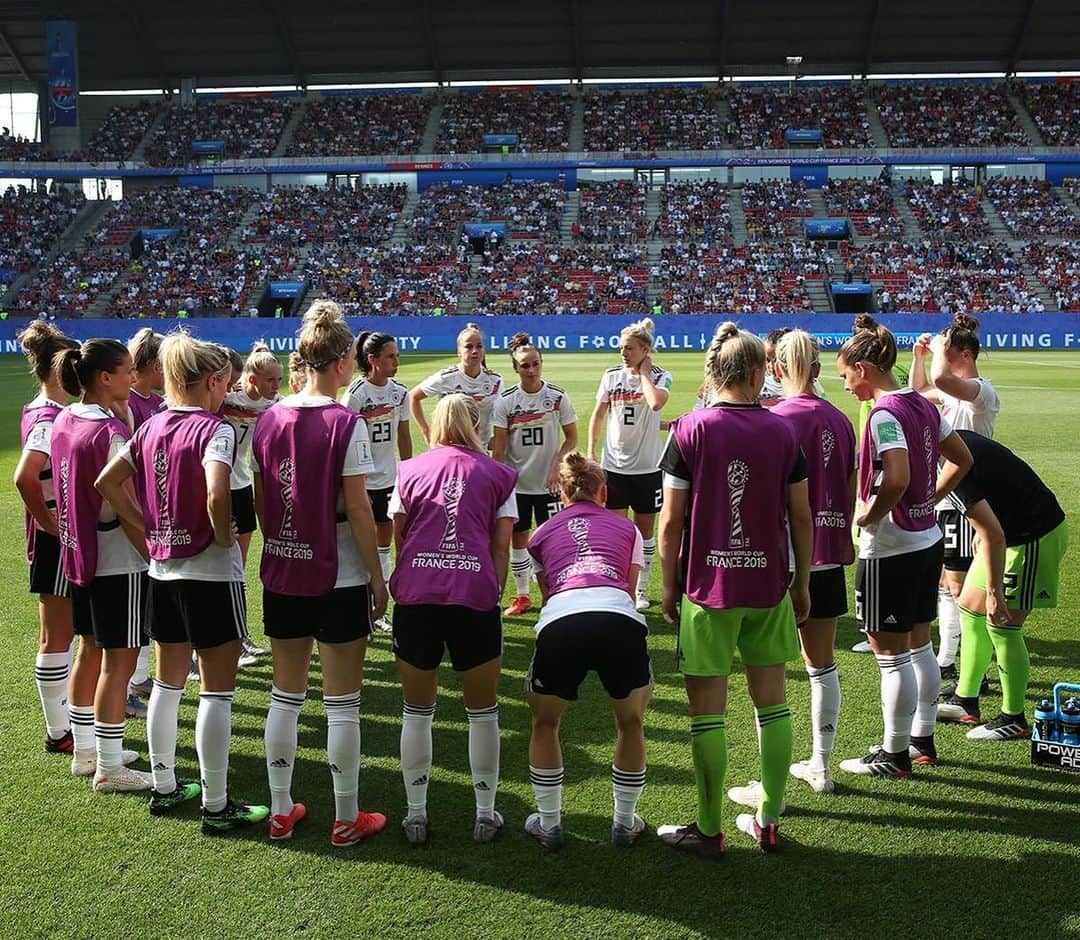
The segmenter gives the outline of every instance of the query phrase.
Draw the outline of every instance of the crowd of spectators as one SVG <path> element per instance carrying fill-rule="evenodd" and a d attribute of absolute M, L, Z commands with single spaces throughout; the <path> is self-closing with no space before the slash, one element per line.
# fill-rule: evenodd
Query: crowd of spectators
<path fill-rule="evenodd" d="M 785 134 L 787 130 L 822 130 L 822 146 L 830 148 L 849 147 L 855 148 L 872 147 L 874 143 L 861 86 L 847 84 L 777 89 L 775 85 L 763 88 L 733 86 L 727 92 L 732 117 L 731 144 L 737 148 L 760 149 L 786 149 Z"/>
<path fill-rule="evenodd" d="M 990 229 L 980 203 L 981 187 L 963 180 L 947 181 L 937 184 L 929 180 L 908 180 L 905 185 L 905 195 L 917 220 L 924 231 L 935 236 L 947 236 L 958 239 L 971 239 L 990 235 Z"/>
<path fill-rule="evenodd" d="M 28 162 L 50 160 L 48 149 L 44 143 L 21 136 L 13 134 L 9 128 L 5 126 L 0 129 L 0 161 Z"/>
<path fill-rule="evenodd" d="M 957 146 L 972 147 L 990 146 L 1027 147 L 1029 142 L 1009 101 L 1005 84 L 966 83 L 936 84 L 880 84 L 873 86 L 873 95 L 891 146 L 908 148 Z"/>
<path fill-rule="evenodd" d="M 595 92 L 584 97 L 584 145 L 586 150 L 601 152 L 649 152 L 665 150 L 709 150 L 723 147 L 725 139 L 714 90 L 659 88 L 641 92 Z"/>
<path fill-rule="evenodd" d="M 501 245 L 486 254 L 477 267 L 478 282 L 475 293 L 474 312 L 480 315 L 521 314 L 540 315 L 575 314 L 636 313 L 646 311 L 648 275 L 643 249 L 630 246 L 601 247 L 597 245 L 568 248 L 518 243 Z"/>
<path fill-rule="evenodd" d="M 126 161 L 130 158 L 148 131 L 162 106 L 161 101 L 143 100 L 131 104 L 117 105 L 109 109 L 100 127 L 96 130 L 85 148 L 79 152 L 71 155 L 66 159 L 93 162 Z"/>
<path fill-rule="evenodd" d="M 1080 221 L 1070 208 L 1058 199 L 1050 183 L 1044 180 L 1012 177 L 994 179 L 987 182 L 985 191 L 1010 231 L 1016 236 L 1027 237 L 1042 235 L 1067 236 L 1080 235 Z"/>
<path fill-rule="evenodd" d="M 580 206 L 579 219 L 572 225 L 571 232 L 575 240 L 590 243 L 636 243 L 645 241 L 648 235 L 646 217 L 646 187 L 644 183 L 621 180 L 591 185 L 579 185 Z"/>
<path fill-rule="evenodd" d="M 1061 312 L 1080 312 L 1080 241 L 1066 240 L 1059 243 L 1051 243 L 1044 241 L 1030 241 L 1023 248 L 1023 258 L 1054 297 Z"/>
<path fill-rule="evenodd" d="M 820 190 L 830 217 L 841 217 L 850 219 L 857 235 L 872 238 L 902 238 L 905 232 L 904 222 L 898 213 L 894 201 L 894 191 L 890 182 L 884 179 L 829 179 Z"/>
<path fill-rule="evenodd" d="M 1071 177 L 1063 180 L 1063 187 L 1066 193 L 1074 200 L 1080 200 L 1080 179 Z"/>
<path fill-rule="evenodd" d="M 309 100 L 305 114 L 287 148 L 288 156 L 333 156 L 387 154 L 413 154 L 419 151 L 432 99 L 424 95 L 400 93 L 326 97 Z"/>
<path fill-rule="evenodd" d="M 1045 143 L 1051 146 L 1080 146 L 1080 84 L 1073 82 L 1059 83 L 1018 83 L 1021 96 Z"/>
<path fill-rule="evenodd" d="M 66 190 L 53 194 L 21 187 L 8 187 L 0 199 L 0 269 L 28 270 L 38 264 L 73 220 L 85 203 L 82 193 Z"/>
<path fill-rule="evenodd" d="M 731 245 L 671 245 L 662 247 L 660 261 L 649 273 L 662 289 L 662 308 L 669 313 L 747 313 L 812 312 L 813 306 L 806 287 L 808 279 L 823 278 L 830 273 L 831 263 L 823 247 L 812 243 L 790 241 L 752 244 L 737 248 Z"/>
<path fill-rule="evenodd" d="M 128 255 L 123 251 L 113 249 L 88 253 L 72 251 L 59 254 L 48 264 L 42 267 L 19 292 L 12 305 L 16 314 L 26 316 L 78 316 L 86 312 L 101 293 L 109 289 L 128 263 Z"/>
<path fill-rule="evenodd" d="M 518 144 L 510 147 L 510 152 L 566 152 L 569 146 L 569 134 L 573 111 L 573 98 L 567 93 L 506 89 L 472 93 L 463 91 L 445 96 L 435 151 L 441 154 L 484 152 L 483 136 L 490 134 L 518 134 Z"/>
<path fill-rule="evenodd" d="M 507 182 L 495 187 L 437 185 L 428 187 L 420 196 L 409 224 L 411 240 L 420 243 L 461 240 L 463 223 L 505 222 L 509 236 L 547 239 L 558 239 L 566 197 L 564 188 L 556 182 Z"/>
<path fill-rule="evenodd" d="M 732 235 L 729 199 L 730 191 L 725 183 L 714 179 L 701 180 L 690 180 L 668 183 L 660 192 L 660 211 L 653 227 L 653 236 L 666 240 L 703 241 L 711 243 L 728 241 Z"/>
<path fill-rule="evenodd" d="M 258 214 L 252 222 L 243 226 L 241 236 L 243 241 L 295 246 L 330 241 L 360 245 L 378 244 L 390 239 L 408 194 L 405 184 L 380 186 L 336 187 L 304 186 L 296 187 L 279 186 L 262 196 Z"/>
<path fill-rule="evenodd" d="M 764 180 L 744 183 L 741 190 L 741 197 L 745 213 L 748 238 L 751 242 L 763 239 L 783 238 L 792 235 L 801 234 L 802 220 L 813 216 L 813 206 L 805 183 L 786 180 Z"/>
<path fill-rule="evenodd" d="M 222 100 L 204 100 L 192 105 L 176 105 L 170 108 L 143 151 L 148 164 L 158 166 L 182 166 L 192 161 L 192 145 L 194 141 L 223 141 L 223 159 L 233 159 L 271 156 L 280 139 L 295 104 L 293 100 L 270 97 L 258 97 Z"/>
<path fill-rule="evenodd" d="M 142 227 L 161 228 L 178 228 L 195 232 L 206 245 L 213 245 L 227 238 L 236 227 L 243 215 L 259 196 L 257 191 L 240 187 L 225 189 L 208 189 L 179 187 L 150 189 L 133 192 L 111 206 L 111 210 L 94 236 L 95 241 L 105 246 L 126 243 L 135 229 Z"/>
<path fill-rule="evenodd" d="M 463 247 L 456 245 L 397 245 L 356 248 L 333 243 L 314 246 L 303 264 L 303 275 L 310 280 L 310 297 L 333 297 L 347 315 L 454 315 L 469 276 L 469 268 Z"/>

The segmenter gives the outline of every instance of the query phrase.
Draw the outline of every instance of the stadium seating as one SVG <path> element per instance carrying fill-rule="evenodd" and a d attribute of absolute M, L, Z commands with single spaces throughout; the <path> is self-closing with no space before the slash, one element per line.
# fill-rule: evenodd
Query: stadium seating
<path fill-rule="evenodd" d="M 1028 147 L 1029 142 L 1009 101 L 1005 85 L 959 82 L 947 84 L 881 84 L 872 86 L 872 93 L 891 146 L 906 148 L 960 146 Z"/>
<path fill-rule="evenodd" d="M 584 99 L 584 141 L 586 150 L 608 152 L 717 149 L 725 144 L 715 92 L 698 89 L 661 89 L 644 92 L 594 92 Z"/>
<path fill-rule="evenodd" d="M 301 245 L 326 241 L 348 242 L 355 244 L 378 244 L 390 238 L 407 196 L 407 188 L 402 185 L 388 186 L 344 187 L 278 187 L 262 197 L 257 216 L 251 223 L 244 226 L 241 235 L 245 242 L 268 242 L 275 245 Z"/>
<path fill-rule="evenodd" d="M 542 152 L 564 152 L 568 150 L 573 101 L 570 95 L 564 93 L 509 89 L 500 91 L 487 90 L 482 93 L 459 93 L 445 96 L 435 152 L 440 154 L 477 153 L 485 150 L 483 140 L 486 134 L 518 134 L 518 144 L 509 149 L 519 153 Z"/>
<path fill-rule="evenodd" d="M 579 187 L 580 199 L 579 220 L 572 226 L 572 235 L 577 240 L 589 243 L 635 243 L 644 241 L 647 236 L 647 227 L 645 210 L 646 198 L 645 184 L 628 181 L 616 181 Z"/>
<path fill-rule="evenodd" d="M 287 148 L 288 156 L 334 156 L 384 154 L 409 154 L 418 152 L 431 106 L 431 99 L 417 94 L 384 94 L 361 96 L 338 96 L 309 100 L 303 118 Z"/>
<path fill-rule="evenodd" d="M 1056 244 L 1039 241 L 1029 242 L 1024 248 L 1023 258 L 1055 298 L 1059 309 L 1068 312 L 1080 312 L 1080 241 L 1067 240 Z"/>
<path fill-rule="evenodd" d="M 758 149 L 785 149 L 785 131 L 790 130 L 822 130 L 822 144 L 826 147 L 847 147 L 862 148 L 874 146 L 861 87 L 849 85 L 831 85 L 814 88 L 797 87 L 778 91 L 774 85 L 766 88 L 752 88 L 733 86 L 727 93 L 733 124 L 732 145 L 739 148 Z"/>
<path fill-rule="evenodd" d="M 947 236 L 959 239 L 967 239 L 990 235 L 990 228 L 981 206 L 977 187 L 961 181 L 936 184 L 928 180 L 908 180 L 905 187 L 905 196 L 922 229 L 929 234 Z"/>
<path fill-rule="evenodd" d="M 743 184 L 741 192 L 749 240 L 754 241 L 764 238 L 781 238 L 802 233 L 803 219 L 813 216 L 813 206 L 804 183 L 784 180 L 770 180 Z"/>
<path fill-rule="evenodd" d="M 712 179 L 682 181 L 668 184 L 660 191 L 660 212 L 653 229 L 654 238 L 712 242 L 723 242 L 731 238 L 732 233 L 729 203 L 730 189 L 723 183 Z"/>
<path fill-rule="evenodd" d="M 1046 144 L 1053 146 L 1080 146 L 1080 85 L 1074 82 L 1037 84 L 1017 83 L 1020 94 Z"/>
<path fill-rule="evenodd" d="M 128 105 L 118 105 L 109 109 L 102 124 L 95 132 L 84 150 L 67 158 L 72 160 L 81 159 L 91 162 L 104 161 L 125 161 L 129 159 L 145 136 L 162 106 L 159 101 L 147 100 Z"/>
<path fill-rule="evenodd" d="M 870 238 L 900 238 L 905 234 L 904 222 L 895 208 L 893 187 L 888 181 L 880 179 L 837 179 L 827 181 L 821 192 L 830 216 L 850 219 L 857 235 Z"/>
<path fill-rule="evenodd" d="M 68 191 L 53 195 L 43 192 L 11 187 L 0 198 L 0 268 L 25 271 L 40 263 L 58 238 L 72 222 L 86 201 L 82 194 Z"/>
<path fill-rule="evenodd" d="M 1013 235 L 1024 237 L 1043 235 L 1050 233 L 1062 236 L 1080 236 L 1080 219 L 1056 196 L 1050 183 L 1042 180 L 1018 178 L 1005 178 L 988 181 L 985 192 Z"/>
<path fill-rule="evenodd" d="M 495 187 L 437 185 L 429 187 L 422 194 L 409 224 L 412 239 L 418 243 L 458 241 L 462 233 L 462 225 L 467 222 L 505 222 L 509 234 L 518 237 L 552 239 L 558 236 L 561 217 L 565 207 L 565 191 L 558 184 L 541 182 L 509 182 Z"/>
<path fill-rule="evenodd" d="M 184 165 L 191 160 L 193 142 L 197 140 L 224 142 L 223 158 L 229 159 L 270 156 L 280 140 L 294 103 L 286 99 L 257 97 L 238 99 L 201 101 L 194 105 L 172 106 L 146 146 L 145 157 L 149 164 L 157 166 Z"/>

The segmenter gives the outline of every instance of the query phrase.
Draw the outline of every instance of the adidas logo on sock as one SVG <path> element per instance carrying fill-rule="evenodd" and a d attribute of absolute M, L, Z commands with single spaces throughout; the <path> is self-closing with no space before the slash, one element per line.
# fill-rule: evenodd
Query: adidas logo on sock
<path fill-rule="evenodd" d="M 428 775 L 425 774 L 411 782 L 410 786 L 420 786 L 428 783 Z"/>
<path fill-rule="evenodd" d="M 279 758 L 271 762 L 269 766 L 276 768 L 287 768 L 291 765 L 285 758 Z"/>
<path fill-rule="evenodd" d="M 475 789 L 481 791 L 489 791 L 490 787 L 484 781 L 480 781 L 475 784 Z"/>
<path fill-rule="evenodd" d="M 166 764 L 162 762 L 158 762 L 153 766 L 152 771 L 165 771 L 169 769 Z"/>
<path fill-rule="evenodd" d="M 1046 600 L 1050 599 L 1050 595 L 1048 591 L 1043 590 L 1037 595 L 1038 599 L 1042 599 Z"/>
<path fill-rule="evenodd" d="M 830 733 L 835 732 L 835 726 L 832 724 L 825 724 L 821 730 L 826 733 Z"/>
<path fill-rule="evenodd" d="M 330 762 L 329 767 L 332 773 L 340 773 L 340 769 L 336 763 Z"/>

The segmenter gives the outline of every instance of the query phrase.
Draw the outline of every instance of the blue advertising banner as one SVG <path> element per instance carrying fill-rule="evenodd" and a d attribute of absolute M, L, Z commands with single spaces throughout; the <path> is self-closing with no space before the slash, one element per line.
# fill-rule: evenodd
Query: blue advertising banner
<path fill-rule="evenodd" d="M 805 233 L 806 237 L 843 238 L 848 237 L 848 223 L 846 219 L 817 219 L 805 221 Z"/>
<path fill-rule="evenodd" d="M 106 319 L 59 320 L 59 325 L 71 336 L 80 340 L 104 336 L 124 341 L 146 324 L 165 334 L 182 326 L 198 338 L 221 343 L 243 352 L 258 340 L 265 340 L 274 352 L 287 353 L 294 350 L 300 319 L 217 318 L 177 320 Z M 717 326 L 728 319 L 762 335 L 779 325 L 804 329 L 816 335 L 823 349 L 836 351 L 850 335 L 853 319 L 851 314 L 718 314 L 714 315 L 659 315 L 654 317 L 656 354 L 666 351 L 705 351 Z M 638 318 L 631 316 L 501 316 L 478 318 L 489 351 L 506 351 L 515 332 L 527 331 L 540 350 L 618 352 L 620 329 Z M 1080 349 L 1080 314 L 979 314 L 983 349 Z M 394 334 L 403 353 L 438 352 L 454 355 L 457 335 L 473 317 L 374 317 L 348 319 L 352 330 L 376 329 Z M 894 332 L 899 346 L 909 350 L 921 333 L 942 331 L 953 319 L 947 314 L 884 314 L 878 318 Z M 0 353 L 21 353 L 16 334 L 27 321 L 0 321 Z"/>
<path fill-rule="evenodd" d="M 785 131 L 784 137 L 787 144 L 819 144 L 823 142 L 823 132 L 819 129 L 802 129 L 790 128 Z"/>
<path fill-rule="evenodd" d="M 873 291 L 870 283 L 833 283 L 830 285 L 832 294 L 837 295 L 845 294 L 850 295 L 869 294 Z"/>
<path fill-rule="evenodd" d="M 63 20 L 46 20 L 46 33 L 48 104 L 48 119 L 50 127 L 78 127 L 78 72 L 75 22 Z"/>
<path fill-rule="evenodd" d="M 151 242 L 166 240 L 179 235 L 181 228 L 170 227 L 168 228 L 141 228 L 140 233 L 144 241 Z"/>
<path fill-rule="evenodd" d="M 497 223 L 464 223 L 463 228 L 466 235 L 470 238 L 475 238 L 486 237 L 491 231 L 502 238 L 506 238 L 506 223 L 499 222 Z"/>
<path fill-rule="evenodd" d="M 191 150 L 193 154 L 223 154 L 225 147 L 225 142 L 222 140 L 192 140 Z"/>
<path fill-rule="evenodd" d="M 503 134 L 485 134 L 483 138 L 483 142 L 485 146 L 517 146 L 519 139 L 519 135 L 515 133 L 505 133 Z"/>
<path fill-rule="evenodd" d="M 306 286 L 306 281 L 275 281 L 269 283 L 269 296 L 273 298 L 285 298 L 298 297 L 303 293 Z"/>
<path fill-rule="evenodd" d="M 790 165 L 790 179 L 794 182 L 802 182 L 809 188 L 822 188 L 828 180 L 828 165 Z"/>

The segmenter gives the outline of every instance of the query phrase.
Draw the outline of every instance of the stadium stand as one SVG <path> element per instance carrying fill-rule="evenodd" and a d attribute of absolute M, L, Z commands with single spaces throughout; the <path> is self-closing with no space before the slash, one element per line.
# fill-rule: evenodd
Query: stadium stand
<path fill-rule="evenodd" d="M 873 239 L 903 237 L 905 230 L 904 223 L 897 210 L 894 201 L 894 189 L 888 181 L 881 179 L 839 179 L 827 181 L 821 192 L 830 216 L 850 219 L 857 235 Z"/>
<path fill-rule="evenodd" d="M 26 271 L 40 263 L 58 238 L 71 223 L 86 202 L 82 194 L 66 191 L 53 195 L 20 187 L 9 187 L 0 199 L 0 269 Z"/>
<path fill-rule="evenodd" d="M 748 236 L 751 241 L 801 234 L 802 219 L 814 216 L 814 209 L 805 183 L 785 180 L 769 180 L 759 182 L 745 183 L 740 192 L 745 215 Z"/>
<path fill-rule="evenodd" d="M 580 209 L 579 218 L 573 225 L 571 231 L 574 239 L 588 243 L 636 243 L 644 241 L 647 237 L 646 206 L 646 184 L 627 181 L 615 181 L 592 185 L 580 186 Z"/>
<path fill-rule="evenodd" d="M 1080 146 L 1080 85 L 1074 82 L 1037 84 L 1021 82 L 1016 84 L 1020 95 L 1046 144 L 1053 146 Z"/>
<path fill-rule="evenodd" d="M 518 145 L 509 147 L 511 152 L 566 152 L 569 146 L 569 132 L 574 100 L 566 93 L 509 89 L 447 95 L 444 100 L 435 152 L 440 154 L 475 153 L 484 151 L 484 136 L 488 134 L 518 134 Z"/>
<path fill-rule="evenodd" d="M 11 133 L 10 128 L 4 127 L 0 133 L 0 160 L 20 162 L 36 161 L 49 159 L 48 148 L 43 144 Z"/>
<path fill-rule="evenodd" d="M 1033 241 L 1026 244 L 1023 250 L 1023 258 L 1054 297 L 1059 310 L 1066 312 L 1080 312 L 1080 241 L 1069 241 L 1053 244 L 1042 241 Z"/>
<path fill-rule="evenodd" d="M 732 143 L 734 147 L 753 149 L 782 149 L 786 147 L 785 134 L 787 130 L 822 130 L 822 145 L 829 148 L 845 147 L 860 148 L 873 146 L 873 139 L 861 86 L 843 85 L 829 85 L 819 87 L 777 91 L 774 86 L 766 88 L 751 88 L 736 86 L 727 91 L 733 122 Z"/>
<path fill-rule="evenodd" d="M 732 232 L 729 202 L 730 190 L 725 184 L 712 179 L 682 181 L 666 185 L 660 192 L 660 213 L 653 227 L 653 235 L 662 239 L 670 239 L 715 242 L 724 242 L 731 238 Z"/>
<path fill-rule="evenodd" d="M 986 193 L 1011 233 L 1019 237 L 1029 237 L 1051 233 L 1061 236 L 1080 236 L 1080 221 L 1067 206 L 1061 202 L 1050 183 L 1038 179 L 1014 178 L 991 179 L 986 185 Z"/>
<path fill-rule="evenodd" d="M 15 314 L 29 317 L 48 315 L 67 317 L 78 316 L 86 312 L 99 294 L 112 284 L 129 263 L 130 257 L 127 252 L 115 248 L 91 253 L 67 252 L 60 254 L 41 269 L 19 293 L 13 305 Z"/>
<path fill-rule="evenodd" d="M 147 133 L 162 106 L 159 101 L 147 100 L 128 105 L 118 105 L 109 109 L 101 125 L 94 133 L 84 150 L 68 156 L 68 160 L 105 161 L 125 161 L 130 158 Z"/>
<path fill-rule="evenodd" d="M 415 94 L 375 94 L 363 96 L 337 96 L 309 100 L 304 117 L 289 143 L 286 151 L 288 156 L 331 156 L 414 153 L 419 150 L 431 104 L 431 98 Z"/>
<path fill-rule="evenodd" d="M 1005 85 L 958 82 L 949 84 L 893 83 L 872 85 L 872 93 L 891 147 L 993 146 L 1026 147 L 1030 144 L 1009 101 Z"/>
<path fill-rule="evenodd" d="M 585 148 L 590 151 L 613 152 L 673 150 L 699 150 L 716 149 L 724 145 L 724 136 L 715 93 L 701 89 L 674 89 L 660 88 L 647 93 L 633 92 L 597 92 L 589 94 L 584 101 Z"/>
<path fill-rule="evenodd" d="M 905 196 L 922 229 L 928 234 L 949 236 L 960 239 L 967 239 L 990 235 L 990 228 L 980 203 L 980 188 L 963 181 L 947 181 L 937 185 L 929 180 L 908 180 L 905 187 Z"/>
<path fill-rule="evenodd" d="M 407 197 L 407 188 L 402 185 L 385 186 L 337 187 L 277 187 L 262 198 L 255 220 L 243 227 L 241 237 L 246 242 L 268 242 L 275 245 L 302 245 L 327 241 L 360 244 L 378 244 L 389 240 Z"/>
<path fill-rule="evenodd" d="M 505 222 L 510 236 L 546 239 L 557 238 L 566 197 L 564 189 L 557 184 L 542 182 L 508 182 L 495 187 L 437 185 L 429 187 L 421 195 L 409 224 L 410 233 L 415 242 L 456 241 L 461 237 L 463 223 L 468 222 Z"/>
<path fill-rule="evenodd" d="M 158 166 L 184 165 L 191 159 L 193 141 L 199 140 L 224 142 L 223 158 L 228 159 L 271 156 L 280 139 L 294 104 L 288 99 L 258 97 L 218 101 L 210 100 L 187 106 L 174 106 L 168 109 L 161 124 L 146 145 L 145 157 L 148 164 Z"/>

